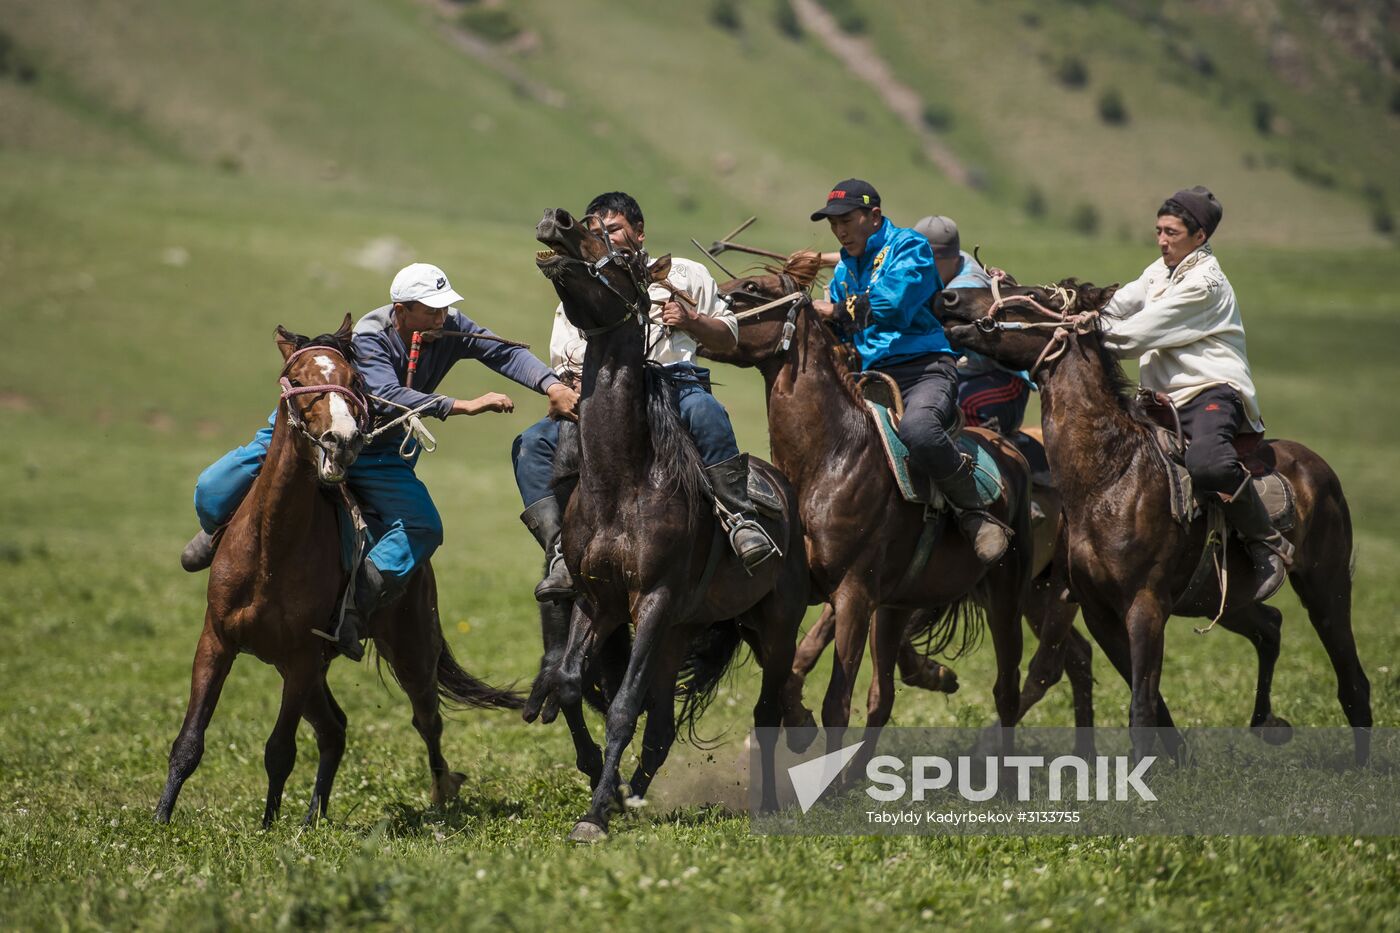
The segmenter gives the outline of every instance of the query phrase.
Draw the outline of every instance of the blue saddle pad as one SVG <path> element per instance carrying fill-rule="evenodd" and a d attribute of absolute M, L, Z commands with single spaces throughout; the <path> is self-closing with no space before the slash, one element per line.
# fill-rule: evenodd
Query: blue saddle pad
<path fill-rule="evenodd" d="M 885 451 L 887 461 L 905 499 L 940 508 L 944 505 L 942 495 L 936 493 L 929 478 L 911 462 L 909 450 L 899 437 L 888 408 L 867 399 L 865 403 L 873 417 Z M 986 507 L 1002 496 L 1004 483 L 1000 470 L 991 454 L 971 436 L 964 433 L 954 441 L 960 450 L 973 458 L 975 480 L 981 506 Z"/>

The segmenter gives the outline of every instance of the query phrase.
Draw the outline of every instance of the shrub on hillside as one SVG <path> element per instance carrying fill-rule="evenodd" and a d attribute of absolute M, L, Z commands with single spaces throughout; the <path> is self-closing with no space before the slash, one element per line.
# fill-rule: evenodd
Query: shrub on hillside
<path fill-rule="evenodd" d="M 779 32 L 791 39 L 800 39 L 803 34 L 803 30 L 790 0 L 777 0 L 774 12 L 774 23 Z"/>
<path fill-rule="evenodd" d="M 1086 65 L 1077 57 L 1071 56 L 1062 60 L 1057 67 L 1055 73 L 1056 78 L 1065 86 L 1072 89 L 1080 89 L 1086 86 L 1089 80 L 1089 73 Z"/>
<path fill-rule="evenodd" d="M 925 126 L 932 131 L 941 132 L 950 129 L 953 123 L 953 117 L 950 111 L 928 102 L 924 107 L 922 113 L 922 119 Z"/>
<path fill-rule="evenodd" d="M 1100 118 L 1109 125 L 1120 126 L 1129 122 L 1129 114 L 1120 94 L 1116 89 L 1110 88 L 1101 95 L 1098 102 L 1098 110 Z"/>
<path fill-rule="evenodd" d="M 743 27 L 738 6 L 735 0 L 713 0 L 710 8 L 709 17 L 712 24 L 725 31 L 734 34 L 738 34 L 742 32 Z"/>
<path fill-rule="evenodd" d="M 1047 205 L 1044 194 L 1039 187 L 1033 186 L 1028 190 L 1023 207 L 1027 215 L 1033 218 L 1040 218 L 1046 215 Z"/>
<path fill-rule="evenodd" d="M 1271 135 L 1273 128 L 1273 105 L 1267 100 L 1261 98 L 1254 101 L 1252 108 L 1252 114 L 1253 124 L 1257 132 L 1265 136 Z"/>
<path fill-rule="evenodd" d="M 1082 203 L 1075 208 L 1070 218 L 1070 225 L 1076 231 L 1082 234 L 1092 236 L 1098 232 L 1100 224 L 1099 212 L 1090 204 Z"/>
<path fill-rule="evenodd" d="M 497 44 L 503 43 L 515 38 L 522 32 L 522 27 L 511 12 L 503 8 L 486 8 L 470 5 L 459 16 L 459 24 L 468 31 L 489 42 Z"/>
<path fill-rule="evenodd" d="M 856 0 L 817 0 L 820 4 L 834 17 L 840 29 L 846 33 L 854 35 L 864 33 L 868 25 L 866 18 L 856 5 Z"/>

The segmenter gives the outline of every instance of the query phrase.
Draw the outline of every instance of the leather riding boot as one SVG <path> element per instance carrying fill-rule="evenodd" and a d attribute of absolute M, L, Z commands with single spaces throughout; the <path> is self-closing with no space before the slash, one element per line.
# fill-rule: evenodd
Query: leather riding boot
<path fill-rule="evenodd" d="M 777 547 L 754 517 L 755 509 L 748 492 L 748 454 L 740 454 L 723 462 L 706 467 L 718 504 L 721 521 L 728 533 L 730 545 L 749 574 L 764 561 L 778 552 Z"/>
<path fill-rule="evenodd" d="M 1228 499 L 1222 501 L 1228 523 L 1246 543 L 1258 584 L 1252 600 L 1259 601 L 1270 599 L 1281 587 L 1291 566 L 1294 549 L 1292 544 L 1272 526 L 1268 512 L 1251 479 L 1247 476 L 1238 490 Z"/>
<path fill-rule="evenodd" d="M 180 557 L 181 566 L 187 572 L 193 573 L 209 568 L 217 549 L 218 540 L 217 535 L 211 535 L 201 529 L 189 542 L 184 548 Z"/>
<path fill-rule="evenodd" d="M 350 660 L 359 662 L 364 656 L 363 640 L 369 636 L 369 621 L 381 605 L 387 601 L 386 583 L 380 571 L 371 559 L 365 558 L 357 575 L 353 600 L 346 607 L 336 631 L 313 629 L 315 635 L 335 643 L 338 651 Z"/>
<path fill-rule="evenodd" d="M 539 543 L 548 558 L 548 564 L 543 578 L 533 591 L 538 602 L 547 602 L 573 598 L 575 592 L 572 579 L 562 555 L 561 542 L 562 515 L 558 500 L 553 496 L 547 496 L 530 505 L 519 517 Z"/>
<path fill-rule="evenodd" d="M 999 560 L 1008 549 L 1012 531 L 981 507 L 975 479 L 973 460 L 964 453 L 959 467 L 949 476 L 934 481 L 954 510 L 962 533 L 972 545 L 979 560 L 986 566 Z"/>

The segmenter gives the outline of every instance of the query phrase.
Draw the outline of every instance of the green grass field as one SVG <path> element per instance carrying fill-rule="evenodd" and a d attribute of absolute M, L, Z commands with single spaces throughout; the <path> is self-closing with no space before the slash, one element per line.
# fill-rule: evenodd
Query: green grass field
<path fill-rule="evenodd" d="M 576 850 L 562 841 L 588 796 L 563 726 L 526 726 L 509 713 L 455 715 L 443 738 L 450 763 L 468 775 L 461 804 L 430 810 L 426 763 L 403 696 L 368 667 L 336 662 L 330 677 L 350 720 L 350 744 L 326 825 L 301 830 L 315 750 L 307 729 L 281 823 L 264 833 L 262 747 L 277 710 L 277 674 L 249 657 L 235 665 L 208 736 L 208 750 L 168 827 L 152 823 L 202 621 L 205 577 L 182 574 L 175 558 L 195 526 L 190 497 L 197 472 L 256 428 L 276 400 L 275 324 L 316 333 L 381 304 L 396 266 L 418 257 L 443 265 L 478 321 L 544 351 L 555 296 L 533 267 L 533 224 L 545 206 L 577 208 L 598 189 L 631 187 L 647 204 L 653 253 L 711 239 L 753 211 L 764 215 L 753 242 L 787 249 L 826 243 L 805 212 L 854 161 L 881 182 L 898 220 L 945 209 L 1021 279 L 1129 280 L 1152 258 L 1147 217 L 1123 234 L 1117 218 L 1150 214 L 1164 180 L 1157 156 L 1140 155 L 1140 178 L 1097 136 L 1088 155 L 1027 152 L 961 102 L 951 142 L 990 167 L 990 193 L 955 191 L 910 155 L 914 139 L 842 81 L 810 37 L 793 44 L 755 11 L 737 39 L 711 26 L 701 6 L 651 16 L 646 5 L 520 3 L 545 50 L 525 62 L 530 75 L 571 95 L 562 110 L 524 100 L 503 79 L 453 50 L 435 6 L 402 0 L 342 5 L 248 3 L 196 13 L 187 5 L 9 1 L 0 25 L 41 68 L 35 86 L 0 77 L 0 425 L 0 689 L 0 928 L 488 927 L 604 926 L 631 929 L 909 927 L 1392 928 L 1400 925 L 1400 845 L 1383 838 L 772 838 L 751 836 L 736 781 L 758 670 L 741 665 L 701 724 L 718 748 L 677 747 L 641 814 L 619 820 L 606 846 Z M 1358 550 L 1354 624 L 1379 726 L 1400 721 L 1400 507 L 1396 494 L 1400 326 L 1396 250 L 1370 231 L 1349 187 L 1307 191 L 1279 172 L 1242 173 L 1237 102 L 1205 115 L 1221 171 L 1238 194 L 1216 246 L 1244 307 L 1252 363 L 1270 433 L 1306 441 L 1335 465 L 1352 506 Z M 457 395 L 511 391 L 516 414 L 452 420 L 436 429 L 441 448 L 420 466 L 447 523 L 447 540 L 435 558 L 446 631 L 459 660 L 492 682 L 526 682 L 540 652 L 532 589 L 540 555 L 521 524 L 508 456 L 510 442 L 545 406 L 479 367 L 461 366 L 444 388 Z M 1252 704 L 1254 650 L 1224 630 L 1200 638 L 1183 619 L 1170 625 L 1163 689 L 1183 725 L 1244 725 Z M 1274 707 L 1297 726 L 1343 724 L 1330 665 L 1290 592 Z M 928 23 L 881 10 L 870 33 L 911 82 L 927 87 L 974 70 L 968 61 L 989 24 L 962 10 L 944 22 L 969 38 L 942 63 L 914 60 Z M 992 721 L 990 649 L 955 662 L 965 687 L 951 699 L 899 688 L 896 725 L 980 725 Z M 767 453 L 761 386 L 752 373 L 721 369 L 716 377 L 745 449 Z M 1345 177 L 1393 176 L 1394 121 L 1352 139 Z M 1075 108 L 1025 76 L 987 74 L 987 93 L 1033 88 L 1022 105 L 1069 133 Z M 1325 153 L 1356 102 L 1309 120 L 1320 90 L 1279 104 Z M 1056 218 L 1101 178 L 1105 236 L 1068 235 Z M 1123 82 L 1145 150 L 1163 129 L 1116 57 L 1094 71 Z M 1021 216 L 1018 190 L 1041 174 L 1067 179 L 1044 222 Z M 1096 655 L 1099 722 L 1126 724 L 1128 691 Z M 1031 725 L 1070 725 L 1069 691 L 1058 687 L 1030 716 Z M 1017 37 L 1067 50 L 1081 12 Z M 606 73 L 593 51 L 610 36 L 637 51 Z M 845 132 L 881 138 L 869 154 L 838 147 Z M 809 681 L 808 705 L 819 704 L 826 666 Z M 1305 234 L 1313 218 L 1329 233 L 1324 246 Z"/>

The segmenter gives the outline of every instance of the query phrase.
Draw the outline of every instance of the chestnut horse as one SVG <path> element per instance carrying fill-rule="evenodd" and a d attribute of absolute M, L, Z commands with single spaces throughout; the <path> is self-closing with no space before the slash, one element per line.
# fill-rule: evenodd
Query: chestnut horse
<path fill-rule="evenodd" d="M 262 825 L 269 827 L 278 814 L 286 781 L 295 763 L 297 723 L 304 717 L 316 733 L 319 761 L 306 823 L 324 816 L 346 742 L 346 719 L 325 678 L 334 648 L 311 632 L 331 619 L 349 577 L 342 564 L 337 503 L 321 490 L 339 488 L 362 447 L 368 424 L 368 408 L 355 367 L 348 314 L 337 332 L 310 340 L 277 327 L 277 344 L 283 356 L 282 395 L 264 468 L 227 527 L 211 567 L 205 621 L 194 660 L 191 693 L 183 725 L 171 749 L 168 778 L 156 812 L 157 821 L 168 822 L 182 786 L 201 761 L 206 730 L 236 655 L 245 651 L 276 667 L 283 680 L 281 708 L 264 752 L 268 789 Z M 482 683 L 457 665 L 441 633 L 432 568 L 426 561 L 410 580 L 404 594 L 374 615 L 369 628 L 376 647 L 411 700 L 414 724 L 427 746 L 434 805 L 456 796 L 465 776 L 450 769 L 441 752 L 440 699 L 460 706 L 520 708 L 520 697 Z"/>
<path fill-rule="evenodd" d="M 940 292 L 934 308 L 951 340 L 1014 368 L 1031 370 L 1041 388 L 1045 449 L 1063 501 L 1069 580 L 1093 636 L 1131 688 L 1130 724 L 1136 756 L 1146 755 L 1158 726 L 1169 753 L 1179 753 L 1183 744 L 1159 691 L 1166 621 L 1170 615 L 1218 617 L 1221 625 L 1248 638 L 1257 650 L 1259 665 L 1252 725 L 1272 741 L 1286 741 L 1289 723 L 1273 714 L 1269 692 L 1280 643 L 1281 612 L 1252 598 L 1253 566 L 1241 543 L 1228 536 L 1226 594 L 1214 579 L 1183 603 L 1183 595 L 1203 553 L 1207 531 L 1203 516 L 1185 527 L 1171 515 L 1165 461 L 1155 447 L 1154 425 L 1145 415 L 1122 370 L 1101 339 L 1099 314 L 1117 287 L 1098 288 L 1069 279 L 1047 289 L 1004 284 L 998 289 L 966 289 Z M 1358 658 L 1351 625 L 1352 529 L 1348 506 L 1336 474 L 1322 458 L 1302 444 L 1287 440 L 1262 440 L 1254 455 L 1289 481 L 1296 495 L 1297 521 L 1287 536 L 1297 549 L 1289 578 L 1334 666 L 1340 704 L 1354 732 L 1356 761 L 1368 760 L 1372 719 L 1369 684 Z"/>
<path fill-rule="evenodd" d="M 875 423 L 855 387 L 844 347 L 812 308 L 807 294 L 816 264 L 794 257 L 782 272 L 725 283 L 725 289 L 743 317 L 736 350 L 705 352 L 713 360 L 758 368 L 765 380 L 771 452 L 775 462 L 797 489 L 814 584 L 834 615 L 835 660 L 822 711 L 823 726 L 837 731 L 828 740 L 838 742 L 840 729 L 849 724 L 853 691 L 868 633 L 875 669 L 867 700 L 866 728 L 877 729 L 888 722 L 894 703 L 894 671 L 912 616 L 923 609 L 930 654 L 955 642 L 967 648 L 981 631 L 974 622 L 978 605 L 985 612 L 998 667 L 993 691 L 1000 725 L 1012 727 L 1019 717 L 1022 600 L 1028 591 L 1032 557 L 1029 527 L 1030 479 L 1026 463 L 1010 444 L 988 430 L 968 429 L 966 433 L 991 454 L 1005 479 L 1005 493 L 989 510 L 1014 531 L 1009 549 L 1000 561 L 985 570 L 967 541 L 946 518 L 924 566 L 911 568 L 925 524 L 924 506 L 905 501 L 890 470 Z M 775 296 L 792 295 L 792 301 L 758 310 Z"/>
<path fill-rule="evenodd" d="M 774 761 L 777 726 L 804 726 L 810 721 L 791 671 L 797 633 L 808 602 L 809 582 L 800 521 L 790 485 L 778 471 L 760 461 L 751 461 L 781 501 L 781 517 L 759 519 L 781 552 L 747 572 L 731 550 L 713 510 L 699 453 L 679 417 L 670 375 L 645 361 L 651 280 L 664 280 L 670 261 L 664 257 L 648 268 L 640 250 L 614 248 L 608 240 L 562 210 L 548 210 L 536 228 L 537 239 L 549 248 L 537 254 L 536 263 L 558 292 L 567 317 L 587 335 L 578 428 L 580 455 L 578 484 L 565 509 L 562 538 L 564 558 L 580 590 L 567 650 L 555 670 L 542 672 L 563 709 L 577 712 L 590 646 L 604 648 L 631 624 L 634 628 L 625 669 L 607 707 L 604 757 L 597 772 L 589 775 L 594 787 L 591 807 L 569 834 L 572 841 L 589 842 L 603 838 L 621 787 L 618 770 L 643 708 L 648 712 L 640 763 L 629 789 L 638 796 L 655 776 L 676 736 L 674 705 L 677 676 L 689 658 L 712 673 L 704 679 L 712 686 L 742 640 L 751 646 L 762 670 L 762 683 L 753 714 L 763 761 L 763 804 L 776 808 Z M 594 760 L 581 748 L 579 762 Z"/>
<path fill-rule="evenodd" d="M 1038 487 L 1034 494 L 1047 518 L 1031 527 L 1033 579 L 1021 607 L 1035 635 L 1042 636 L 1042 619 L 1053 619 L 1044 629 L 1051 640 L 1043 641 L 1030 663 L 1014 720 L 1018 723 L 1063 673 L 1068 675 L 1072 687 L 1076 727 L 1087 728 L 1093 726 L 1092 651 L 1088 641 L 1071 626 L 1078 607 L 1063 600 L 1064 582 L 1056 579 L 1051 562 L 1057 534 L 1060 506 L 1058 492 Z M 780 399 L 776 413 L 772 408 L 772 388 L 781 369 L 795 358 L 792 353 L 774 355 L 773 322 L 785 323 L 786 305 L 742 319 L 739 346 L 733 353 L 703 352 L 706 357 L 743 366 L 756 366 L 764 373 L 770 402 L 770 417 L 786 418 L 796 427 L 820 418 L 819 397 L 796 391 Z M 782 267 L 768 266 L 765 273 L 734 278 L 720 287 L 741 314 L 787 295 L 809 291 L 819 269 L 817 254 L 801 250 L 791 255 Z M 917 649 L 910 636 L 928 630 L 936 614 L 924 609 L 913 613 L 895 658 L 905 684 L 950 694 L 959 687 L 951 669 L 935 664 Z M 805 679 L 836 634 L 836 610 L 829 603 L 799 646 L 795 660 L 795 671 Z M 782 464 L 825 456 L 822 432 L 776 431 L 770 426 L 775 458 Z M 809 539 L 836 534 L 851 524 L 845 499 L 832 497 L 832 507 L 807 516 Z M 813 445 L 810 450 L 777 449 L 780 437 L 785 444 Z M 814 525 L 831 526 L 831 532 L 818 536 L 811 533 Z"/>

